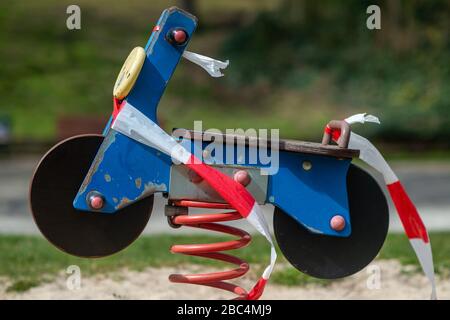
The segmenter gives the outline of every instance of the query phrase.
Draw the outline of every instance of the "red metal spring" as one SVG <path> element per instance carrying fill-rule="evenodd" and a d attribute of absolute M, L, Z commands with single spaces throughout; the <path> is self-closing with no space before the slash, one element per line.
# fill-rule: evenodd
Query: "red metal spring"
<path fill-rule="evenodd" d="M 181 215 L 173 217 L 172 222 L 177 225 L 181 225 L 225 233 L 239 237 L 238 239 L 229 241 L 207 244 L 197 244 L 175 245 L 171 247 L 171 252 L 176 253 L 207 258 L 226 262 L 237 265 L 238 268 L 226 271 L 200 274 L 173 274 L 168 277 L 170 281 L 176 283 L 184 283 L 208 286 L 228 291 L 238 295 L 237 299 L 246 299 L 248 295 L 247 291 L 239 286 L 225 281 L 240 277 L 247 273 L 249 269 L 249 264 L 237 257 L 220 252 L 241 248 L 247 246 L 251 240 L 251 236 L 245 231 L 234 227 L 218 224 L 218 222 L 232 221 L 242 219 L 241 215 L 236 211 L 223 213 L 198 214 L 192 215 Z M 182 200 L 174 202 L 174 206 L 216 209 L 233 209 L 227 204 L 223 204 Z"/>

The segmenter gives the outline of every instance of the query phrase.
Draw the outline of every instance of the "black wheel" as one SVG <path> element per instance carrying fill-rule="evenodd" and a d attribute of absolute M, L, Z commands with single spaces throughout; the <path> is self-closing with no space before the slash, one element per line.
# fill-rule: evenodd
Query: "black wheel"
<path fill-rule="evenodd" d="M 279 246 L 286 259 L 296 268 L 300 271 L 314 277 L 324 279 L 335 279 L 352 275 L 365 267 L 376 257 L 384 242 L 388 231 L 389 219 L 389 212 L 387 202 L 383 192 L 373 177 L 365 171 L 351 164 L 347 176 L 347 187 L 352 231 L 350 236 L 345 238 L 315 234 L 311 232 L 279 208 L 275 208 L 274 219 L 274 231 Z"/>
<path fill-rule="evenodd" d="M 75 209 L 72 204 L 77 193 L 103 140 L 101 135 L 81 135 L 62 141 L 51 149 L 41 160 L 36 169 L 30 185 L 30 206 L 35 221 L 42 234 L 55 246 L 65 252 L 76 256 L 93 258 L 111 255 L 123 249 L 135 241 L 142 232 L 147 224 L 150 217 L 153 205 L 153 195 L 124 208 L 115 214 L 108 214 L 96 212 L 86 212 Z"/>

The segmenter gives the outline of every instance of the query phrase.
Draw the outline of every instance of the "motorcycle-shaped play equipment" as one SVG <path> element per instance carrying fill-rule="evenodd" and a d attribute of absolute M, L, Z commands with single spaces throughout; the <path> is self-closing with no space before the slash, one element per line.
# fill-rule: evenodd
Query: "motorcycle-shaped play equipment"
<path fill-rule="evenodd" d="M 156 109 L 168 83 L 182 56 L 201 65 L 213 76 L 221 76 L 220 70 L 228 64 L 185 51 L 197 25 L 196 17 L 176 7 L 164 11 L 153 31 L 145 48 L 137 47 L 130 54 L 120 72 L 114 88 L 114 111 L 102 135 L 89 134 L 77 136 L 58 143 L 40 161 L 32 180 L 30 194 L 31 209 L 36 223 L 43 234 L 52 244 L 67 253 L 80 257 L 95 258 L 111 255 L 125 248 L 137 239 L 146 226 L 151 215 L 154 195 L 160 193 L 168 199 L 165 214 L 171 227 L 190 226 L 237 236 L 236 240 L 211 244 L 176 245 L 171 248 L 172 252 L 220 260 L 238 265 L 236 269 L 199 275 L 170 275 L 170 281 L 205 285 L 230 291 L 245 299 L 260 298 L 276 260 L 274 243 L 259 205 L 272 204 L 275 208 L 273 226 L 276 240 L 283 254 L 292 265 L 300 271 L 317 278 L 334 279 L 345 277 L 360 271 L 374 259 L 383 245 L 388 229 L 389 214 L 387 202 L 383 192 L 372 176 L 351 162 L 358 156 L 383 174 L 411 241 L 416 250 L 423 252 L 419 257 L 430 280 L 434 281 L 428 237 L 418 214 L 395 176 L 376 149 L 365 139 L 351 132 L 350 125 L 356 122 L 377 121 L 374 117 L 361 114 L 342 121 L 332 121 L 326 127 L 322 144 L 290 140 L 273 141 L 247 137 L 178 130 L 175 137 L 168 135 L 157 124 Z M 216 223 L 246 218 L 271 244 L 271 262 L 256 285 L 249 292 L 226 281 L 246 274 L 249 268 L 248 262 L 222 252 L 248 246 L 252 236 L 240 229 Z M 273 148 L 279 153 L 279 170 L 274 174 L 267 174 L 268 166 L 262 159 L 250 157 L 251 151 Z M 222 209 L 226 212 L 205 214 L 189 214 L 189 208 Z M 225 146 L 223 155 L 209 152 L 210 143 Z M 332 138 L 339 145 L 328 145 Z"/>

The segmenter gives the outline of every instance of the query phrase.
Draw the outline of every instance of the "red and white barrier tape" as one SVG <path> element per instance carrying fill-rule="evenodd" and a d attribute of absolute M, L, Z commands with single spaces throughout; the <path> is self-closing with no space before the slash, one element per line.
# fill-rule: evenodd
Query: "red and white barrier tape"
<path fill-rule="evenodd" d="M 382 174 L 385 182 L 406 234 L 417 256 L 423 270 L 430 283 L 432 291 L 431 294 L 431 299 L 437 299 L 436 292 L 434 269 L 431 246 L 426 228 L 416 208 L 398 178 L 379 151 L 369 140 L 351 131 L 349 143 L 349 148 L 360 150 L 360 159 Z M 348 124 L 352 125 L 356 123 L 366 123 L 364 122 L 380 123 L 378 119 L 372 115 L 362 114 L 358 114 L 345 119 Z M 337 140 L 340 135 L 339 130 L 332 130 L 332 134 L 333 140 Z M 325 132 L 330 133 L 330 128 L 327 127 Z"/>
<path fill-rule="evenodd" d="M 210 76 L 216 78 L 224 76 L 221 69 L 226 69 L 229 65 L 229 60 L 225 61 L 226 62 L 221 61 L 202 55 L 195 53 L 185 50 L 182 57 L 193 63 L 199 66 L 209 73 Z"/>
<path fill-rule="evenodd" d="M 257 299 L 261 296 L 275 264 L 277 256 L 274 244 L 269 229 L 267 222 L 262 214 L 261 209 L 251 194 L 239 183 L 215 169 L 205 164 L 182 146 L 171 136 L 164 131 L 155 123 L 127 102 L 124 102 L 119 113 L 112 124 L 111 128 L 137 141 L 153 148 L 157 149 L 166 154 L 171 156 L 173 160 L 184 164 L 195 172 L 211 185 L 211 187 L 216 190 L 221 197 L 226 201 L 254 226 L 258 232 L 262 234 L 267 240 L 271 246 L 271 255 L 269 267 L 268 265 L 259 280 L 249 292 L 248 299 L 252 300 Z"/>

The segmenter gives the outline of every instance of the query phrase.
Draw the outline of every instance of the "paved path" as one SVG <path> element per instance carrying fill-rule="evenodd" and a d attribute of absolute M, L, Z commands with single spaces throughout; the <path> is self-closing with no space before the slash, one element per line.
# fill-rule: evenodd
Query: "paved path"
<path fill-rule="evenodd" d="M 418 207 L 427 225 L 430 230 L 450 230 L 450 163 L 432 163 L 428 162 L 418 163 L 396 162 L 393 167 Z M 35 226 L 28 208 L 28 186 L 34 167 L 39 159 L 36 158 L 17 158 L 13 159 L 0 159 L 0 233 L 17 234 L 38 234 L 39 232 Z M 164 199 L 156 196 L 153 214 L 145 231 L 146 234 L 167 233 L 179 234 L 194 232 L 188 228 L 173 230 L 167 224 L 163 213 Z M 391 209 L 391 231 L 400 231 L 401 227 L 395 212 Z M 268 205 L 264 207 L 264 212 L 271 225 L 273 207 Z M 246 229 L 252 231 L 247 225 Z"/>

